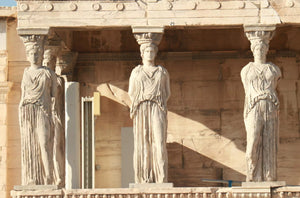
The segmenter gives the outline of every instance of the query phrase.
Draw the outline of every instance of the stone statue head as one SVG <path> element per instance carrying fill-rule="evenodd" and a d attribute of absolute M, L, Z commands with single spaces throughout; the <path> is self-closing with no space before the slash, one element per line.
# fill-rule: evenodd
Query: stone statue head
<path fill-rule="evenodd" d="M 41 65 L 43 56 L 44 48 L 44 44 L 45 36 L 43 35 L 25 35 L 21 37 L 23 41 L 25 46 L 27 58 L 30 63 L 33 64 L 37 65 Z"/>
<path fill-rule="evenodd" d="M 266 61 L 266 57 L 269 47 L 269 45 L 261 40 L 259 39 L 257 40 L 252 40 L 251 43 L 251 50 L 253 53 L 255 63 L 256 62 L 265 63 Z"/>
<path fill-rule="evenodd" d="M 268 31 L 261 30 L 257 31 L 250 31 L 246 32 L 246 35 L 249 40 L 250 40 L 251 44 L 251 50 L 253 53 L 254 58 L 254 62 L 259 63 L 265 63 L 266 61 L 266 57 L 269 47 L 269 43 L 271 39 L 274 35 L 274 32 L 272 31 Z"/>
<path fill-rule="evenodd" d="M 140 46 L 141 58 L 142 56 L 143 60 L 145 59 L 150 60 L 154 60 L 156 55 L 158 51 L 158 47 L 154 44 L 150 43 L 145 43 Z"/>
<path fill-rule="evenodd" d="M 48 67 L 54 71 L 55 71 L 56 61 L 56 56 L 53 56 L 51 50 L 52 49 L 47 48 L 44 50 L 43 61 L 43 66 L 44 66 Z"/>
<path fill-rule="evenodd" d="M 30 43 L 32 44 L 27 43 L 26 45 L 25 43 L 26 51 L 27 59 L 31 64 L 40 65 L 41 65 L 43 56 L 42 57 L 43 53 L 43 47 L 42 47 L 39 45 L 35 43 Z"/>

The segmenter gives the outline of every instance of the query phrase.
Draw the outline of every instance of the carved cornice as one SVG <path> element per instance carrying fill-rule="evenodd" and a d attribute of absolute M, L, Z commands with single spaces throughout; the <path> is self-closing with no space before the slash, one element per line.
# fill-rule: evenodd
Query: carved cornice
<path fill-rule="evenodd" d="M 242 27 L 244 27 L 244 31 L 246 32 L 257 31 L 275 31 L 276 27 L 276 25 L 274 24 L 246 24 Z"/>
<path fill-rule="evenodd" d="M 49 32 L 49 28 L 17 28 L 17 31 L 19 35 L 48 35 Z"/>

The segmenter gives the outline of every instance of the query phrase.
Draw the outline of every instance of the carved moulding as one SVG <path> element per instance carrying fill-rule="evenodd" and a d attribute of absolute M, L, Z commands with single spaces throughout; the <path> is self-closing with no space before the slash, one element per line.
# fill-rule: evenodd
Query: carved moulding
<path fill-rule="evenodd" d="M 250 42 L 254 39 L 260 39 L 265 40 L 269 42 L 273 37 L 275 33 L 276 25 L 274 24 L 247 24 L 245 25 L 244 26 L 244 31 L 246 35 Z"/>
<path fill-rule="evenodd" d="M 25 35 L 48 35 L 49 33 L 50 28 L 49 27 L 35 28 L 26 28 L 22 27 L 24 28 L 17 28 L 17 31 L 20 36 Z"/>

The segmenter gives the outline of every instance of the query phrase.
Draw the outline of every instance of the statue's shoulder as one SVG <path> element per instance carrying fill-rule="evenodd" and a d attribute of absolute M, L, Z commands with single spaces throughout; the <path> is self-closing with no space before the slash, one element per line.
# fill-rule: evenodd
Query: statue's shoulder
<path fill-rule="evenodd" d="M 31 67 L 27 67 L 24 69 L 23 76 L 23 80 L 21 81 L 24 81 L 27 77 L 27 75 L 28 77 L 30 72 L 29 68 Z"/>
<path fill-rule="evenodd" d="M 50 69 L 50 68 L 45 66 L 41 66 L 41 68 L 52 73 L 54 72 Z"/>
<path fill-rule="evenodd" d="M 51 74 L 51 75 L 55 75 L 56 77 L 56 74 L 53 70 L 48 67 L 45 66 L 41 66 L 42 68 L 43 69 Z"/>
<path fill-rule="evenodd" d="M 167 69 L 160 65 L 157 65 L 157 66 L 162 73 L 164 74 L 168 74 L 168 73 Z"/>
<path fill-rule="evenodd" d="M 26 67 L 24 70 L 24 74 L 26 74 L 29 70 L 30 67 Z"/>
<path fill-rule="evenodd" d="M 276 72 L 279 77 L 281 77 L 281 71 L 279 67 L 273 63 L 271 62 L 269 62 L 267 63 L 270 68 L 273 68 L 271 69 L 275 71 L 273 72 Z"/>
<path fill-rule="evenodd" d="M 266 64 L 270 67 L 272 67 L 277 70 L 279 69 L 280 71 L 280 68 L 278 66 L 271 62 L 267 62 Z"/>
<path fill-rule="evenodd" d="M 138 75 L 139 75 L 140 72 L 142 68 L 142 65 L 139 65 L 135 67 L 131 72 L 130 78 L 133 79 Z"/>
<path fill-rule="evenodd" d="M 244 66 L 243 69 L 246 68 L 244 69 L 251 67 L 254 63 L 255 62 L 250 62 Z"/>
<path fill-rule="evenodd" d="M 44 72 L 48 77 L 49 78 L 53 79 L 51 80 L 56 80 L 57 75 L 53 70 L 48 67 L 44 66 L 41 66 L 41 70 L 42 68 Z"/>
<path fill-rule="evenodd" d="M 141 71 L 142 67 L 142 65 L 137 65 L 132 71 L 131 73 L 136 73 Z"/>
<path fill-rule="evenodd" d="M 241 72 L 241 76 L 245 75 L 249 70 L 250 68 L 253 64 L 253 62 L 250 62 L 242 68 Z"/>

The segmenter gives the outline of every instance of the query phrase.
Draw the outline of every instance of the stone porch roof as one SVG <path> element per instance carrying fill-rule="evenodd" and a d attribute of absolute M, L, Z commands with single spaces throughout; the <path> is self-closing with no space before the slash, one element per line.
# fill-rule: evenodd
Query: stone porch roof
<path fill-rule="evenodd" d="M 113 1 L 107 0 L 97 1 L 89 0 L 73 1 L 69 0 L 61 1 L 53 1 L 19 0 L 17 8 L 18 12 L 18 28 L 46 28 L 50 27 L 69 28 L 103 28 L 141 26 L 161 26 L 173 28 L 192 27 L 216 27 L 241 26 L 245 24 L 258 24 L 256 23 L 284 25 L 291 24 L 295 25 L 300 24 L 300 2 L 292 0 L 276 0 L 271 1 L 265 0 L 256 1 L 230 0 L 222 1 L 176 0 L 149 0 L 145 1 L 139 0 L 125 0 Z"/>

